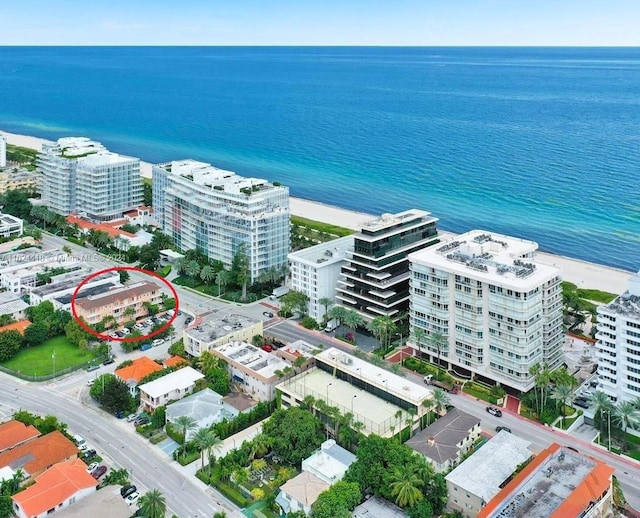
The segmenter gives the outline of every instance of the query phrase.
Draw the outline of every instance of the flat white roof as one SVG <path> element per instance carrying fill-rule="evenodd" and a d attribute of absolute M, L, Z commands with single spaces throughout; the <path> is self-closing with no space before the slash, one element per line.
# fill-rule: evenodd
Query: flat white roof
<path fill-rule="evenodd" d="M 159 397 L 167 393 L 177 389 L 185 389 L 191 386 L 197 381 L 204 378 L 205 376 L 191 367 L 187 366 L 153 381 L 144 384 L 137 388 L 154 398 Z"/>
<path fill-rule="evenodd" d="M 417 209 L 410 209 L 405 211 L 394 214 L 388 213 L 383 214 L 379 217 L 368 221 L 362 224 L 362 230 L 375 231 L 388 227 L 397 225 L 397 224 L 419 218 L 426 218 L 432 214 L 429 212 Z M 435 222 L 438 218 L 432 218 Z"/>
<path fill-rule="evenodd" d="M 426 385 L 416 383 L 382 368 L 344 352 L 336 348 L 332 347 L 316 355 L 316 359 L 337 367 L 341 371 L 349 373 L 355 377 L 381 388 L 388 392 L 400 397 L 404 400 L 419 405 L 426 399 L 432 398 L 432 390 Z"/>
<path fill-rule="evenodd" d="M 256 373 L 265 378 L 270 378 L 276 376 L 275 371 L 284 369 L 289 366 L 286 362 L 272 354 L 245 342 L 239 341 L 234 341 L 227 344 L 219 346 L 214 349 L 221 356 L 242 366 L 248 370 Z"/>
<path fill-rule="evenodd" d="M 530 290 L 559 275 L 561 270 L 555 267 L 535 262 L 534 256 L 538 246 L 536 242 L 480 230 L 473 230 L 431 247 L 410 254 L 409 259 L 411 263 L 457 274 L 476 280 L 497 285 L 503 285 L 522 290 Z"/>
<path fill-rule="evenodd" d="M 508 432 L 501 431 L 486 443 L 445 477 L 446 480 L 488 502 L 501 490 L 500 486 L 515 470 L 517 466 L 529 459 L 533 455 L 529 449 L 530 442 Z"/>
<path fill-rule="evenodd" d="M 340 261 L 347 257 L 347 252 L 352 251 L 354 246 L 354 237 L 351 235 L 318 244 L 289 254 L 288 257 L 290 261 L 298 262 L 307 264 L 317 268 L 330 265 Z"/>

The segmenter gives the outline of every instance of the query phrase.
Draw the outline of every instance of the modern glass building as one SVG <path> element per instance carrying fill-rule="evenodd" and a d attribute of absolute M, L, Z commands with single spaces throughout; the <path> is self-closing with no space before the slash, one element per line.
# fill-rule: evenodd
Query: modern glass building
<path fill-rule="evenodd" d="M 421 210 L 412 209 L 396 214 L 385 214 L 378 218 L 364 224 L 360 232 L 354 235 L 354 249 L 346 263 L 342 265 L 341 276 L 338 283 L 336 299 L 341 306 L 358 312 L 365 320 L 370 321 L 379 316 L 388 316 L 395 320 L 399 319 L 409 306 L 409 254 L 439 242 L 436 225 L 438 219 Z"/>
<path fill-rule="evenodd" d="M 42 152 L 38 155 L 37 162 L 38 169 L 42 176 L 40 187 L 43 203 L 52 211 L 65 216 L 74 213 L 85 214 L 88 218 L 98 221 L 107 221 L 120 218 L 123 213 L 141 205 L 143 201 L 143 187 L 140 175 L 140 159 L 109 152 L 102 144 L 81 137 L 60 138 L 57 142 L 43 145 Z"/>
<path fill-rule="evenodd" d="M 190 160 L 183 160 L 159 165 L 153 167 L 153 204 L 157 220 L 165 232 L 172 237 L 176 246 L 182 250 L 198 250 L 213 259 L 220 260 L 229 267 L 235 255 L 243 246 L 250 262 L 251 282 L 255 281 L 260 274 L 272 269 L 281 269 L 286 266 L 290 240 L 290 213 L 288 188 L 260 179 L 242 177 L 232 172 L 219 169 L 209 164 Z"/>
<path fill-rule="evenodd" d="M 536 242 L 475 230 L 456 237 L 438 246 L 412 254 L 409 258 L 411 265 L 411 306 L 410 311 L 411 345 L 420 353 L 426 353 L 432 361 L 437 360 L 463 375 L 478 376 L 523 391 L 533 388 L 534 380 L 529 371 L 534 364 L 546 365 L 552 370 L 559 367 L 563 362 L 562 297 L 560 270 L 552 266 L 536 263 L 534 257 L 538 246 Z M 436 344 L 429 336 L 436 333 L 442 336 L 442 343 Z"/>

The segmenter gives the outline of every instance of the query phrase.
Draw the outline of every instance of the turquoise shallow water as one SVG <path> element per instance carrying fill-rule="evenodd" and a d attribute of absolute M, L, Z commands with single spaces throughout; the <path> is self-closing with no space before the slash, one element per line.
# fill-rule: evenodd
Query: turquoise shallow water
<path fill-rule="evenodd" d="M 640 49 L 496 48 L 203 48 L 167 47 L 20 48 L 0 47 L 0 128 L 53 139 L 66 135 L 88 135 L 115 150 L 154 162 L 191 157 L 245 174 L 267 177 L 289 185 L 293 195 L 366 212 L 377 213 L 419 207 L 441 218 L 441 228 L 456 232 L 480 227 L 536 240 L 544 250 L 632 270 L 640 268 Z"/>

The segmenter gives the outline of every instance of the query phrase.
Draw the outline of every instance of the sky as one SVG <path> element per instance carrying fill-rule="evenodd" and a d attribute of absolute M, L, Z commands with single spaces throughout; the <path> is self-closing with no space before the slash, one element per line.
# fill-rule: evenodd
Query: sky
<path fill-rule="evenodd" d="M 640 0 L 108 0 L 0 0 L 0 45 L 368 45 L 393 46 L 640 46 Z"/>

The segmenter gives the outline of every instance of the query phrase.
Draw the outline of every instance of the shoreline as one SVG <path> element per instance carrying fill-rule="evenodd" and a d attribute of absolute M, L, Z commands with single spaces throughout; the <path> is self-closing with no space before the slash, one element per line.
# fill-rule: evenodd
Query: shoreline
<path fill-rule="evenodd" d="M 626 291 L 629 279 L 635 272 L 627 271 L 622 269 L 546 252 L 538 251 L 535 258 L 540 263 L 560 268 L 563 280 L 574 283 L 580 288 L 598 289 L 616 294 L 620 294 Z M 324 203 L 290 196 L 290 204 L 291 214 L 348 228 L 356 231 L 360 230 L 362 223 L 380 216 L 341 208 Z M 51 142 L 46 139 L 25 135 L 14 134 L 0 130 L 0 134 L 6 137 L 7 143 L 18 146 L 41 150 L 43 143 Z M 141 161 L 140 166 L 141 177 L 151 178 L 152 163 Z M 443 241 L 454 238 L 457 234 L 439 229 L 438 231 Z"/>

